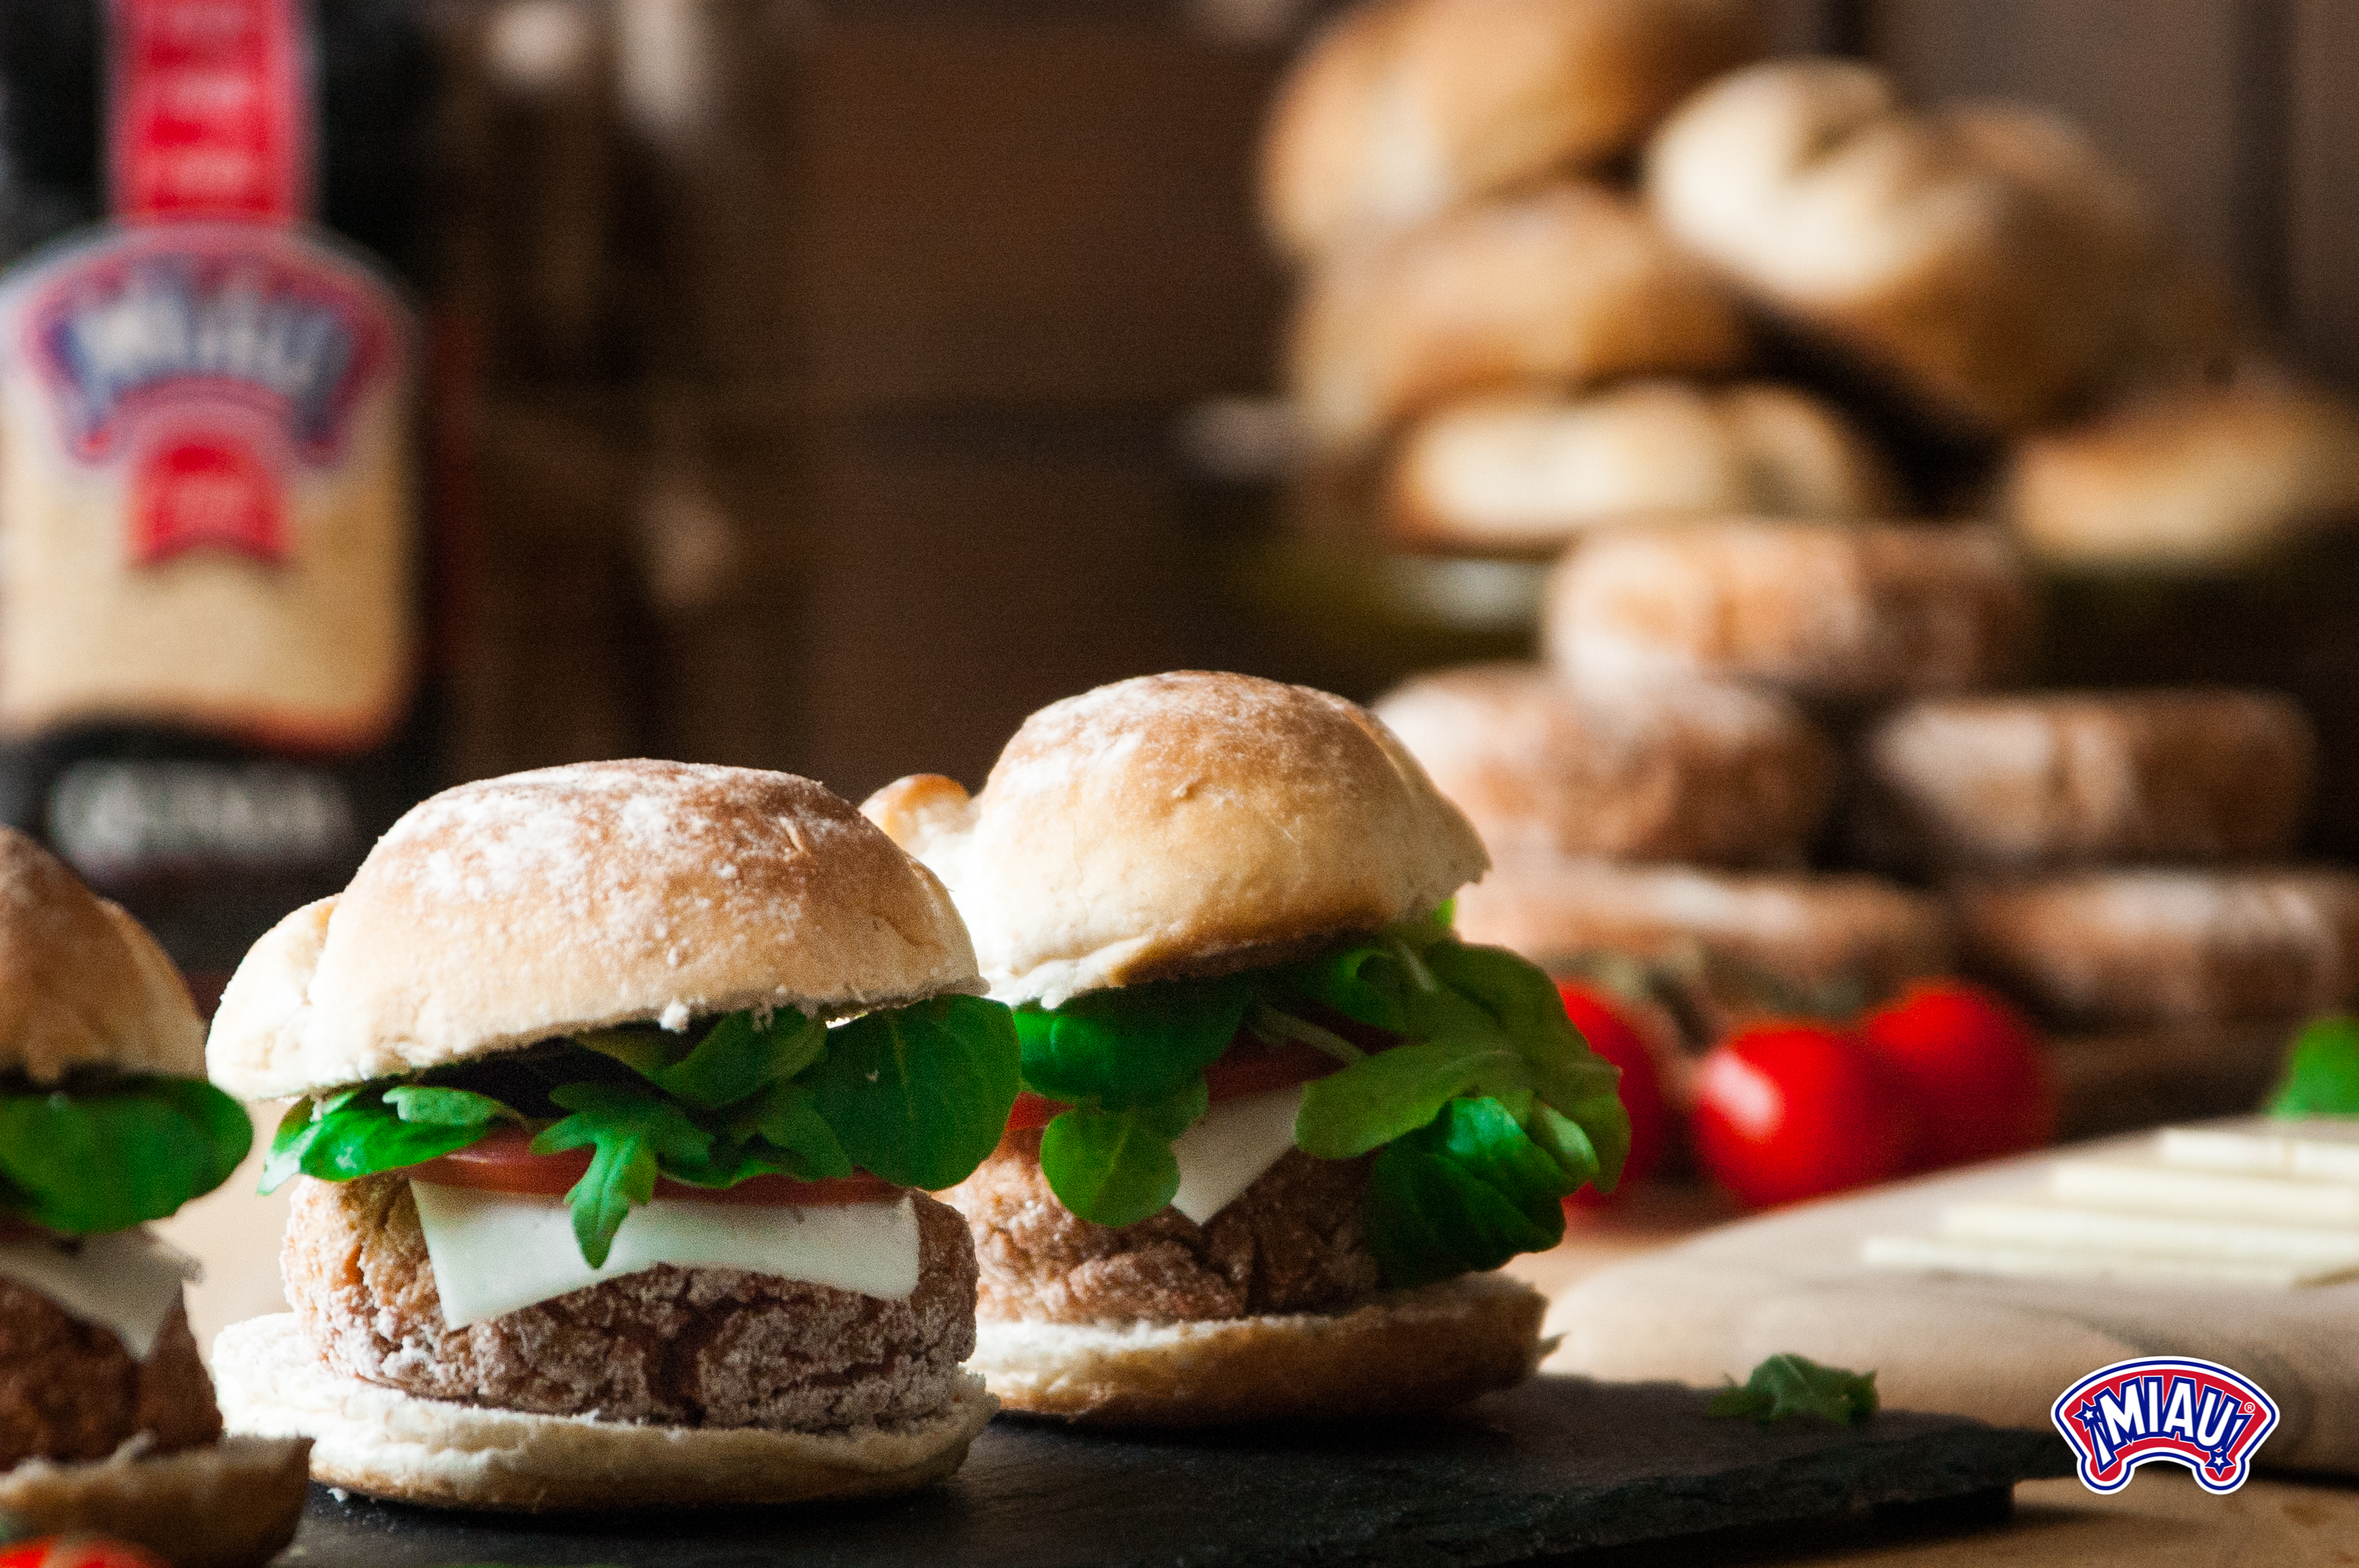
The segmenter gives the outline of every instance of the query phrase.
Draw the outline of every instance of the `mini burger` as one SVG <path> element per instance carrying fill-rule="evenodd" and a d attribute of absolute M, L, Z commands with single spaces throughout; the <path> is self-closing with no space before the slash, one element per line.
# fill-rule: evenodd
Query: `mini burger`
<path fill-rule="evenodd" d="M 249 1150 L 253 1130 L 242 1108 L 203 1080 L 203 1026 L 176 970 L 147 933 L 119 907 L 92 896 L 64 866 L 23 834 L 0 827 L 0 1514 L 16 1531 L 38 1536 L 97 1533 L 145 1546 L 182 1568 L 231 1568 L 265 1562 L 292 1539 L 306 1498 L 304 1444 L 224 1437 L 212 1388 L 186 1320 L 182 1287 L 193 1265 L 140 1228 L 225 1182 Z"/>
<path fill-rule="evenodd" d="M 973 1348 L 976 1268 L 965 1224 L 921 1190 L 952 1186 L 993 1150 L 1016 1093 L 1017 1044 L 1007 1010 L 984 999 L 968 936 L 937 879 L 820 784 L 782 773 L 640 761 L 556 768 L 461 786 L 415 806 L 375 847 L 345 892 L 292 914 L 250 952 L 227 988 L 208 1046 L 213 1081 L 248 1099 L 295 1098 L 273 1141 L 264 1181 L 295 1189 L 281 1266 L 292 1314 L 232 1326 L 213 1357 L 233 1430 L 312 1436 L 314 1478 L 378 1497 L 464 1508 L 531 1510 L 782 1503 L 909 1490 L 951 1473 L 995 1407 L 962 1364 Z"/>
<path fill-rule="evenodd" d="M 976 796 L 933 775 L 888 785 L 864 809 L 943 878 L 966 917 L 994 994 L 1016 1005 L 1024 1089 L 998 1150 L 947 1197 L 972 1226 L 981 1264 L 979 1369 L 1012 1409 L 1113 1423 L 1178 1425 L 1432 1409 L 1522 1380 L 1537 1363 L 1542 1300 L 1494 1269 L 1560 1238 L 1563 1198 L 1586 1184 L 1611 1189 L 1628 1143 L 1614 1069 L 1590 1053 L 1545 975 L 1505 950 L 1461 944 L 1450 932 L 1449 900 L 1488 863 L 1473 832 L 1388 731 L 1362 708 L 1325 693 L 1229 674 L 1180 673 L 1126 681 L 1052 705 L 1023 724 Z"/>

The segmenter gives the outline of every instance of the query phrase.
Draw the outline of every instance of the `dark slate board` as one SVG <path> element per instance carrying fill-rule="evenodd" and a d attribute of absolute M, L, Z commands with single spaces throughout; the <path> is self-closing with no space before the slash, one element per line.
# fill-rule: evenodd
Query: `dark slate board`
<path fill-rule="evenodd" d="M 1234 1568 L 1378 1563 L 1456 1568 L 1845 1514 L 1866 1508 L 2001 1494 L 2017 1480 L 2070 1474 L 2069 1452 L 2055 1433 L 1997 1429 L 1952 1418 L 1888 1411 L 1852 1429 L 1797 1422 L 1768 1429 L 1705 1416 L 1706 1394 L 1668 1384 L 1618 1385 L 1549 1376 L 1445 1417 L 1397 1424 L 1188 1438 L 1093 1436 L 1003 1417 L 976 1442 L 967 1465 L 947 1484 L 912 1498 L 795 1511 L 557 1519 L 459 1514 L 335 1498 L 317 1487 L 297 1542 L 304 1563 L 333 1568 L 418 1568 L 448 1563 L 621 1564 L 627 1568 L 734 1568 L 777 1564 L 834 1568 L 958 1564 L 972 1568 Z"/>

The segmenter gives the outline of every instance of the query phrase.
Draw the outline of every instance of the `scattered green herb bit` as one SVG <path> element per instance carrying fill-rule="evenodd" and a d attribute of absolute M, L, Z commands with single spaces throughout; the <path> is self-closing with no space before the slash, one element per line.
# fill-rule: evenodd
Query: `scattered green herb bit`
<path fill-rule="evenodd" d="M 2359 1020 L 2346 1015 L 2328 1015 L 2312 1020 L 2299 1032 L 2289 1049 L 2284 1076 L 2267 1108 L 2269 1116 L 2282 1118 L 2310 1116 L 2359 1116 Z"/>
<path fill-rule="evenodd" d="M 227 1180 L 252 1145 L 253 1126 L 236 1100 L 201 1080 L 160 1076 L 135 1077 L 44 1091 L 23 1088 L 0 1091 L 0 1213 L 61 1233 L 78 1235 L 111 1232 L 164 1217 Z"/>
<path fill-rule="evenodd" d="M 1708 1413 L 1715 1417 L 1749 1420 L 1763 1425 L 1783 1420 L 1815 1417 L 1843 1426 L 1873 1415 L 1879 1407 L 1874 1371 L 1863 1374 L 1819 1364 L 1799 1355 L 1787 1353 L 1771 1356 L 1755 1368 L 1743 1387 L 1731 1380 L 1711 1401 Z"/>

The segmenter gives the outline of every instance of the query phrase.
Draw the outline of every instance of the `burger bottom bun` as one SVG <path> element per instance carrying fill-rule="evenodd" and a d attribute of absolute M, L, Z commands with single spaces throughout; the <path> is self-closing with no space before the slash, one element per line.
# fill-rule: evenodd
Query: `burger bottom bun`
<path fill-rule="evenodd" d="M 1408 1290 L 1386 1292 L 1347 1313 L 1267 1315 L 1214 1321 L 1085 1325 L 984 1319 L 978 1323 L 978 1349 L 972 1362 L 1008 1410 L 1105 1426 L 1198 1427 L 1259 1422 L 1313 1421 L 1440 1410 L 1526 1380 L 1552 1344 L 1539 1338 L 1546 1300 L 1528 1286 L 1498 1274 L 1476 1274 Z"/>
<path fill-rule="evenodd" d="M 383 1499 L 506 1512 L 775 1505 L 903 1493 L 938 1481 L 954 1472 L 997 1407 L 978 1379 L 966 1376 L 944 1410 L 908 1423 L 813 1433 L 743 1428 L 663 1427 L 526 1412 L 425 1399 L 328 1370 L 315 1357 L 291 1314 L 275 1314 L 230 1326 L 216 1338 L 212 1358 L 222 1410 L 233 1432 L 311 1437 L 311 1478 Z"/>
<path fill-rule="evenodd" d="M 32 1459 L 0 1476 L 0 1514 L 29 1536 L 96 1534 L 142 1546 L 179 1568 L 253 1568 L 275 1556 L 296 1534 L 307 1498 L 309 1443 L 299 1438 L 231 1436 L 218 1443 L 159 1455 L 143 1455 L 136 1439 L 105 1461 L 60 1465 Z"/>

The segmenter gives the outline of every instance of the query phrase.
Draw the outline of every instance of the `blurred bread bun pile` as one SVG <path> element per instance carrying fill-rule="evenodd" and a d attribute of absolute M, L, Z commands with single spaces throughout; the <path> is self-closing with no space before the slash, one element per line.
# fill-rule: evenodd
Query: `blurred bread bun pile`
<path fill-rule="evenodd" d="M 2359 412 L 2273 362 L 2237 300 L 2173 249 L 2145 192 L 2069 120 L 2020 103 L 1911 103 L 1874 64 L 1837 59 L 1758 59 L 1763 17 L 1740 0 L 1371 0 L 1341 14 L 1299 59 L 1272 112 L 1262 177 L 1266 227 L 1299 276 L 1284 374 L 1309 458 L 1303 492 L 1346 498 L 1372 550 L 1554 560 L 1542 598 L 1539 659 L 1414 676 L 1376 708 L 1486 839 L 1496 869 L 1459 900 L 1460 929 L 1580 974 L 1618 965 L 1684 977 L 1679 1012 L 1706 1033 L 1756 1015 L 1864 1007 L 1916 978 L 1965 972 L 1999 987 L 2071 1040 L 2091 1091 L 2163 1056 L 2201 1063 L 2175 1114 L 2243 1108 L 2295 1017 L 2359 1000 L 2359 877 L 2299 860 L 2318 785 L 2319 739 L 2292 700 L 2253 688 L 2038 691 L 2045 576 L 2206 574 L 2275 561 L 2359 519 Z"/>

